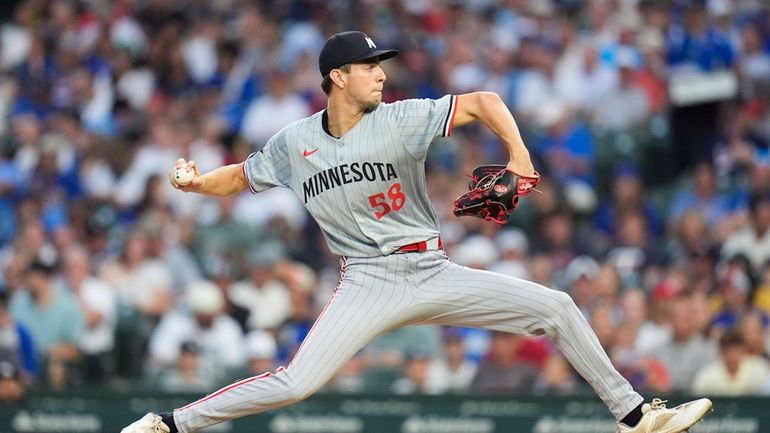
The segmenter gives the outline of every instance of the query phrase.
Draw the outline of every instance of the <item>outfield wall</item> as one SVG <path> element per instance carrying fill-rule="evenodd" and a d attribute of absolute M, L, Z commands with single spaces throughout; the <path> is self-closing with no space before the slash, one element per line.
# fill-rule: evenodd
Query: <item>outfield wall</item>
<path fill-rule="evenodd" d="M 278 411 L 260 414 L 216 426 L 206 432 L 251 433 L 604 433 L 615 433 L 615 424 L 605 406 L 593 395 L 574 397 L 531 397 L 521 398 L 478 396 L 392 396 L 320 394 L 304 402 Z M 183 394 L 122 394 L 98 392 L 64 393 L 32 393 L 18 406 L 0 405 L 0 433 L 76 433 L 119 432 L 121 428 L 148 411 L 180 406 L 200 396 Z M 714 398 L 715 411 L 690 433 L 770 433 L 770 398 Z M 670 401 L 677 404 L 687 397 L 671 397 Z"/>

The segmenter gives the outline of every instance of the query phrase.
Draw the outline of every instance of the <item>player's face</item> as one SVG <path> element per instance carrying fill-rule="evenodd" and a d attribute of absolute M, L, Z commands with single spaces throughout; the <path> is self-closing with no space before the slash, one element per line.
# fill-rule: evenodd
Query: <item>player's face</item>
<path fill-rule="evenodd" d="M 346 88 L 351 100 L 360 105 L 363 110 L 367 110 L 376 107 L 382 100 L 382 95 L 383 87 L 386 77 L 378 59 L 364 63 L 355 63 L 351 65 Z"/>

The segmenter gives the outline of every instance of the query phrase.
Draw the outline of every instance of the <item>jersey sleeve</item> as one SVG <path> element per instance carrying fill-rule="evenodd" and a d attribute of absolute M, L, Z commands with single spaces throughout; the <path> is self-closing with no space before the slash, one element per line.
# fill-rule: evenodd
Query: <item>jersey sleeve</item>
<path fill-rule="evenodd" d="M 452 127 L 457 107 L 457 95 L 447 95 L 439 99 L 409 99 L 396 102 L 391 105 L 391 115 L 395 121 L 395 125 L 402 141 L 410 153 L 419 159 L 424 158 L 431 143 L 437 137 L 446 137 L 451 135 Z"/>
<path fill-rule="evenodd" d="M 281 131 L 272 137 L 262 149 L 249 155 L 242 164 L 242 168 L 249 185 L 250 190 L 255 193 L 269 189 L 276 186 L 285 186 L 289 185 L 291 177 L 291 168 L 290 161 L 286 146 L 285 131 Z"/>

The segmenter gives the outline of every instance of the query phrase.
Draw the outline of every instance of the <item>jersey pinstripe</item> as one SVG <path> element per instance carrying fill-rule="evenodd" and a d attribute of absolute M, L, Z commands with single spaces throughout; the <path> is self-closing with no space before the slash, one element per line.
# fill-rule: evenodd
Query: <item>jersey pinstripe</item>
<path fill-rule="evenodd" d="M 371 257 L 390 254 L 403 245 L 434 238 L 439 235 L 438 219 L 427 196 L 424 163 L 430 145 L 437 137 L 450 136 L 457 104 L 457 96 L 448 95 L 438 99 L 411 99 L 388 104 L 384 103 L 364 115 L 360 121 L 342 137 L 336 139 L 325 132 L 322 125 L 323 111 L 290 124 L 274 136 L 262 150 L 251 155 L 244 163 L 244 172 L 253 193 L 277 186 L 288 187 L 292 189 L 318 223 L 333 253 L 351 257 Z"/>

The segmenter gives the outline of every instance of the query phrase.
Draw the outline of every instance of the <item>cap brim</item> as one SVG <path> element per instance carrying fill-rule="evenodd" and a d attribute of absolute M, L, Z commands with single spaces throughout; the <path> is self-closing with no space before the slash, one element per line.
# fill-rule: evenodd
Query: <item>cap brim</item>
<path fill-rule="evenodd" d="M 399 54 L 399 50 L 378 50 L 373 52 L 368 53 L 364 56 L 352 60 L 348 63 L 353 63 L 360 62 L 372 59 L 377 58 L 382 61 L 382 60 L 386 60 L 394 57 Z"/>

